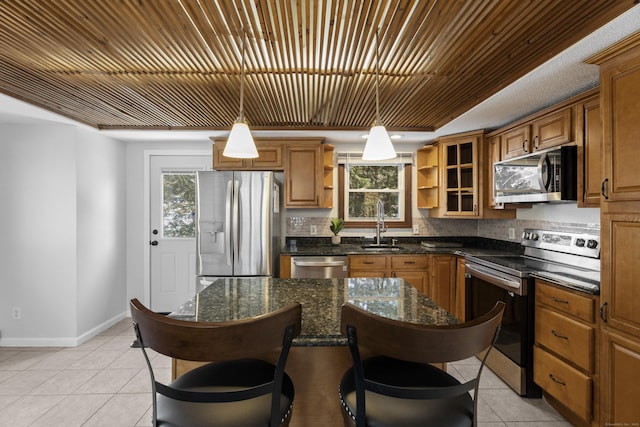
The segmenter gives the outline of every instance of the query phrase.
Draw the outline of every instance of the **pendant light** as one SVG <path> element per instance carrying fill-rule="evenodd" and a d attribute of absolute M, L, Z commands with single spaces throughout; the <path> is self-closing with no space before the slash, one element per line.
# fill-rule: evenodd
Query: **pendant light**
<path fill-rule="evenodd" d="M 380 120 L 379 101 L 379 54 L 378 31 L 376 31 L 376 115 L 376 119 L 374 124 L 370 131 L 362 156 L 362 160 L 386 160 L 396 158 L 397 155 L 386 129 Z"/>
<path fill-rule="evenodd" d="M 222 156 L 234 158 L 258 158 L 258 153 L 254 141 L 249 128 L 247 124 L 244 120 L 243 109 L 243 94 L 245 71 L 245 46 L 246 34 L 243 29 L 242 54 L 242 63 L 240 87 L 240 105 L 238 117 L 233 125 Z"/>

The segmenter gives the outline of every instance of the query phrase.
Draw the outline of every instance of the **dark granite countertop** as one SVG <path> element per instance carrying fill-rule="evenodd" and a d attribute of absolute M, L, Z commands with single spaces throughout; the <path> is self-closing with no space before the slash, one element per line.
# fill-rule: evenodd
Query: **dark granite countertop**
<path fill-rule="evenodd" d="M 344 238 L 342 244 L 332 245 L 329 238 L 287 238 L 286 246 L 281 249 L 281 255 L 302 256 L 333 256 L 363 254 L 373 255 L 378 254 L 455 254 L 459 255 L 472 254 L 493 254 L 500 253 L 519 254 L 523 252 L 520 243 L 473 237 L 435 238 L 424 237 L 398 238 L 395 249 L 389 248 L 372 250 L 363 248 L 363 246 L 372 243 L 370 239 L 356 238 Z M 290 243 L 295 240 L 297 242 L 294 249 Z M 422 246 L 422 242 L 428 243 L 430 247 Z M 387 238 L 384 243 L 389 243 L 392 238 Z"/>
<path fill-rule="evenodd" d="M 361 245 L 352 244 L 326 245 L 320 245 L 298 246 L 296 250 L 284 249 L 281 254 L 304 256 L 334 256 L 343 255 L 366 254 L 374 255 L 375 254 L 424 254 L 447 253 L 453 253 L 461 248 L 439 248 L 435 247 L 431 248 L 424 247 L 419 244 L 407 244 L 397 245 L 397 247 L 392 249 L 388 248 L 382 249 L 370 250 L 362 248 Z"/>
<path fill-rule="evenodd" d="M 300 302 L 302 306 L 302 330 L 300 336 L 295 339 L 294 345 L 307 346 L 321 346 L 346 345 L 346 340 L 340 335 L 340 309 L 344 302 L 354 303 L 365 309 L 385 317 L 416 323 L 443 325 L 459 323 L 456 318 L 409 284 L 398 278 L 296 279 L 250 278 L 222 278 L 215 281 L 199 292 L 193 300 L 188 302 L 170 315 L 174 317 L 189 320 L 209 322 L 225 321 L 252 317 L 273 311 L 292 302 Z"/>

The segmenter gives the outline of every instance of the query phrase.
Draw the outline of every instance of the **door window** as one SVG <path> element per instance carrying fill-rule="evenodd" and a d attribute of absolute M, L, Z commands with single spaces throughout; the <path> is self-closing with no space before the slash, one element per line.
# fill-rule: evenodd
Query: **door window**
<path fill-rule="evenodd" d="M 196 187 L 195 180 L 195 173 L 189 172 L 166 172 L 162 174 L 163 193 L 162 208 L 162 218 L 163 220 L 162 231 L 164 238 L 195 238 Z"/>

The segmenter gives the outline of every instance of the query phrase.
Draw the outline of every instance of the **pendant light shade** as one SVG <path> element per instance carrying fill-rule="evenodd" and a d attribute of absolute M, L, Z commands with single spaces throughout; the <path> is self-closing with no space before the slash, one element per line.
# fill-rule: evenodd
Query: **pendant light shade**
<path fill-rule="evenodd" d="M 245 69 L 245 43 L 246 35 L 243 31 L 242 56 L 242 66 L 240 88 L 240 111 L 237 120 L 233 125 L 222 156 L 234 158 L 258 158 L 258 153 L 254 141 L 249 128 L 244 120 L 243 111 L 243 92 Z"/>
<path fill-rule="evenodd" d="M 382 124 L 375 124 L 371 129 L 362 156 L 363 160 L 384 160 L 396 158 L 397 155 L 390 138 L 385 128 Z"/>
<path fill-rule="evenodd" d="M 363 152 L 362 159 L 365 160 L 386 160 L 396 158 L 397 155 L 386 129 L 380 120 L 379 105 L 379 75 L 378 32 L 376 30 L 376 121 L 371 129 Z"/>

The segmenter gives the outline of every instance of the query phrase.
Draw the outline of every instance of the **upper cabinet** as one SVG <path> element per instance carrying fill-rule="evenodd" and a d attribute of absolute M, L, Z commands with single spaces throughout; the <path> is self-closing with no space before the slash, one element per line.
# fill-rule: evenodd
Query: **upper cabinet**
<path fill-rule="evenodd" d="M 334 204 L 334 146 L 323 143 L 323 138 L 302 138 L 290 139 L 275 138 L 271 139 L 255 139 L 259 157 L 254 159 L 239 159 L 222 156 L 226 141 L 215 141 L 213 148 L 213 169 L 218 170 L 245 170 L 284 171 L 284 180 L 285 206 L 293 208 L 332 208 Z"/>
<path fill-rule="evenodd" d="M 601 65 L 601 104 L 603 121 L 604 149 L 604 170 L 603 195 L 605 199 L 611 202 L 622 201 L 640 201 L 640 174 L 637 169 L 640 161 L 640 150 L 638 144 L 640 140 L 640 52 L 640 45 L 616 58 L 608 60 Z"/>
<path fill-rule="evenodd" d="M 437 208 L 439 204 L 438 182 L 439 184 L 438 166 L 439 162 L 438 157 L 438 145 L 428 145 L 417 150 L 417 208 Z"/>
<path fill-rule="evenodd" d="M 576 114 L 577 122 L 576 130 L 577 134 L 581 134 L 582 138 L 577 138 L 578 141 L 582 140 L 582 145 L 579 144 L 578 157 L 578 207 L 600 207 L 600 201 L 601 184 L 602 174 L 602 148 L 603 130 L 602 125 L 599 92 L 596 90 L 594 94 L 582 102 L 579 102 L 576 107 Z"/>
<path fill-rule="evenodd" d="M 418 208 L 432 208 L 429 216 L 444 218 L 515 218 L 515 210 L 503 210 L 492 208 L 490 195 L 491 185 L 486 182 L 490 177 L 488 170 L 492 168 L 491 155 L 499 155 L 499 146 L 491 145 L 491 141 L 485 141 L 483 130 L 440 138 L 435 145 L 423 147 L 417 152 L 418 178 Z"/>
<path fill-rule="evenodd" d="M 482 134 L 474 134 L 440 142 L 443 184 L 442 199 L 445 216 L 472 216 L 477 217 L 479 213 L 478 204 L 478 154 L 479 146 Z"/>
<path fill-rule="evenodd" d="M 285 197 L 285 206 L 293 208 L 333 208 L 334 147 L 330 145 L 322 144 L 322 139 L 302 141 L 298 143 L 289 142 L 285 147 Z"/>
<path fill-rule="evenodd" d="M 567 143 L 574 141 L 573 128 L 573 109 L 569 107 L 561 110 L 550 113 L 531 121 L 518 126 L 506 132 L 502 136 L 502 159 L 504 160 Z"/>
<path fill-rule="evenodd" d="M 254 159 L 239 159 L 226 157 L 222 155 L 227 141 L 214 141 L 213 150 L 213 170 L 264 170 L 283 171 L 283 160 L 282 162 L 283 147 L 282 140 L 278 139 L 269 140 L 269 139 L 254 140 L 258 151 L 259 157 Z"/>

